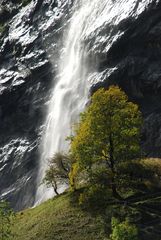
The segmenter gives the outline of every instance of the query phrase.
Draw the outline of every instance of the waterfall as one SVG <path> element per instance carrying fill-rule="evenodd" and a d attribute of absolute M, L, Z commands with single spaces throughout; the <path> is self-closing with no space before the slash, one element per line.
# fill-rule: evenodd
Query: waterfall
<path fill-rule="evenodd" d="M 97 75 L 96 64 L 96 60 L 90 56 L 89 58 L 87 41 L 93 33 L 99 29 L 103 24 L 112 23 L 117 25 L 119 21 L 125 18 L 132 13 L 137 1 L 133 0 L 129 2 L 125 1 L 105 0 L 100 1 L 98 0 L 75 0 L 72 11 L 73 13 L 69 23 L 68 29 L 64 32 L 64 41 L 63 48 L 60 49 L 61 53 L 56 81 L 53 87 L 53 93 L 49 103 L 48 110 L 41 147 L 41 154 L 38 178 L 38 187 L 36 197 L 36 204 L 41 202 L 53 196 L 53 189 L 46 189 L 44 186 L 40 185 L 48 165 L 48 160 L 57 152 L 66 152 L 68 149 L 68 143 L 64 139 L 71 134 L 71 125 L 78 119 L 80 112 L 83 111 L 88 100 L 89 86 L 88 79 L 90 79 L 92 71 Z M 108 42 L 108 37 L 106 34 L 106 38 L 99 36 L 96 44 L 104 41 Z M 107 44 L 106 50 L 108 50 L 108 46 L 119 37 L 119 34 L 114 36 L 112 41 Z M 63 185 L 59 191 L 63 191 L 64 187 Z M 143 9 L 141 1 L 140 5 L 140 9 Z M 93 45 L 92 49 L 96 48 Z"/>
<path fill-rule="evenodd" d="M 92 5 L 90 1 L 84 0 L 82 1 L 78 1 L 74 4 L 73 9 L 73 15 L 70 21 L 69 25 L 68 30 L 64 35 L 64 47 L 63 52 L 60 58 L 59 68 L 58 72 L 57 81 L 53 88 L 53 92 L 52 97 L 49 104 L 48 110 L 48 114 L 45 125 L 45 130 L 44 135 L 42 140 L 40 165 L 38 182 L 40 183 L 44 175 L 46 169 L 48 165 L 48 160 L 57 152 L 66 152 L 69 146 L 65 138 L 71 134 L 71 128 L 73 123 L 78 119 L 79 115 L 84 109 L 88 99 L 89 88 L 87 79 L 88 67 L 89 64 L 87 54 L 86 47 L 84 43 L 84 38 L 86 30 L 87 24 L 88 19 L 92 13 Z M 41 184 L 38 188 L 36 196 L 36 204 L 41 202 L 53 196 L 53 190 L 44 188 Z M 64 185 L 61 190 L 60 188 L 59 191 L 63 191 Z"/>

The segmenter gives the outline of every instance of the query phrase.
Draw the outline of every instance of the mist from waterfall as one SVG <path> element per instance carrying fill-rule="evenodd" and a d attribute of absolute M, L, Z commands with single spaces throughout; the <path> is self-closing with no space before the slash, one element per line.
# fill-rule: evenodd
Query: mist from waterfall
<path fill-rule="evenodd" d="M 37 204 L 55 195 L 52 189 L 48 189 L 44 186 L 39 184 L 41 183 L 48 165 L 48 160 L 57 152 L 67 152 L 69 147 L 68 142 L 64 139 L 71 134 L 71 128 L 73 123 L 78 120 L 79 114 L 83 111 L 88 100 L 89 88 L 88 80 L 92 71 L 96 73 L 92 75 L 97 75 L 96 65 L 96 58 L 89 56 L 87 40 L 101 26 L 105 23 L 111 23 L 116 24 L 120 21 L 128 16 L 132 12 L 136 5 L 137 1 L 133 0 L 129 2 L 127 1 L 104 0 L 100 1 L 96 0 L 75 0 L 72 11 L 73 13 L 69 23 L 68 29 L 64 33 L 64 41 L 63 48 L 59 50 L 61 53 L 58 71 L 56 79 L 57 79 L 56 84 L 54 81 L 53 92 L 49 104 L 48 110 L 42 142 L 40 149 L 41 156 L 40 161 L 38 177 L 38 184 L 35 203 Z M 97 42 L 106 41 L 108 40 L 100 36 L 97 40 Z M 140 12 L 145 6 L 140 1 Z M 58 191 L 63 191 L 66 186 L 62 186 Z M 113 41 L 115 41 L 120 34 L 114 36 Z M 108 43 L 106 49 L 108 51 Z M 109 45 L 113 43 L 110 41 Z"/>
<path fill-rule="evenodd" d="M 94 6 L 96 1 L 91 2 L 91 1 L 84 0 L 82 1 L 78 1 L 74 4 L 73 9 L 73 15 L 70 21 L 68 30 L 65 34 L 64 39 L 64 47 L 59 66 L 58 79 L 53 89 L 52 97 L 49 104 L 48 113 L 45 126 L 45 132 L 42 140 L 41 149 L 41 157 L 40 162 L 39 177 L 38 182 L 41 182 L 48 165 L 48 160 L 57 152 L 66 152 L 68 149 L 68 143 L 65 138 L 71 134 L 71 128 L 73 123 L 78 119 L 80 112 L 83 111 L 88 100 L 88 96 L 89 90 L 87 78 L 88 68 L 89 64 L 88 59 L 86 48 L 84 41 L 85 34 L 89 24 L 91 24 L 91 18 L 92 12 L 95 8 Z M 39 203 L 53 196 L 53 189 L 47 189 L 43 186 L 41 184 L 38 188 L 35 202 Z M 62 185 L 62 189 L 58 189 L 61 191 L 66 187 Z"/>

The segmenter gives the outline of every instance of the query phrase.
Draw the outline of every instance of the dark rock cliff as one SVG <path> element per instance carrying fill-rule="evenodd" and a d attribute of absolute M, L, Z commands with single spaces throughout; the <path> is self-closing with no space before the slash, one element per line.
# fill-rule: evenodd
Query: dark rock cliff
<path fill-rule="evenodd" d="M 43 126 L 47 102 L 50 97 L 51 89 L 57 68 L 59 56 L 59 50 L 62 44 L 61 40 L 63 31 L 65 29 L 69 19 L 71 6 L 73 1 L 63 0 L 52 0 L 46 1 L 40 0 L 30 1 L 26 6 L 22 6 L 21 1 L 7 1 L 3 0 L 0 6 L 0 196 L 7 199 L 11 202 L 15 209 L 21 209 L 30 206 L 34 203 L 39 154 L 38 149 L 40 142 Z M 142 143 L 144 150 L 148 156 L 161 157 L 161 106 L 160 102 L 161 98 L 161 1 L 151 0 L 143 10 L 139 12 L 139 4 L 144 1 L 137 0 L 131 12 L 118 22 L 116 26 L 111 23 L 104 24 L 86 39 L 89 55 L 97 60 L 99 74 L 95 78 L 94 74 L 91 81 L 91 92 L 102 86 L 108 87 L 111 84 L 117 84 L 123 88 L 132 100 L 139 104 L 144 116 L 145 121 L 144 125 Z M 100 38 L 104 39 L 102 42 Z"/>
<path fill-rule="evenodd" d="M 157 157 L 161 157 L 161 90 L 161 18 L 161 1 L 157 1 L 153 0 L 137 18 L 131 16 L 128 18 L 121 21 L 117 27 L 117 31 L 114 26 L 115 33 L 123 30 L 123 35 L 110 47 L 108 51 L 104 52 L 100 59 L 104 59 L 99 64 L 101 76 L 100 80 L 92 87 L 93 91 L 99 87 L 104 86 L 106 87 L 112 84 L 117 84 L 122 88 L 123 88 L 128 95 L 130 99 L 139 104 L 139 105 L 144 117 L 144 124 L 142 140 L 142 144 L 144 151 L 147 156 Z M 109 27 L 107 26 L 107 32 Z"/>
<path fill-rule="evenodd" d="M 16 9 L 14 13 L 11 11 L 7 21 L 3 27 L 3 31 L 1 35 L 0 44 L 0 196 L 7 199 L 11 202 L 15 209 L 21 209 L 32 205 L 34 201 L 35 189 L 35 184 L 37 176 L 37 171 L 39 155 L 38 149 L 46 108 L 44 105 L 50 96 L 50 89 L 52 80 L 55 75 L 55 68 L 50 66 L 53 61 L 56 69 L 57 64 L 58 54 L 57 50 L 60 43 L 61 45 L 61 30 L 60 25 L 65 26 L 66 11 L 68 10 L 69 2 L 61 2 L 52 0 L 47 2 L 43 1 L 34 1 L 22 8 L 21 4 L 13 5 L 8 6 L 4 3 L 5 8 Z"/>

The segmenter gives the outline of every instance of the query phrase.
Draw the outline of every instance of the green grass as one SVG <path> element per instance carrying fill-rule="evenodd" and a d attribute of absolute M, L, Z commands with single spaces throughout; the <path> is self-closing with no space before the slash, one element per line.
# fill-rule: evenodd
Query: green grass
<path fill-rule="evenodd" d="M 89 213 L 81 210 L 79 206 L 71 206 L 69 193 L 65 193 L 60 196 L 48 201 L 37 207 L 33 209 L 26 210 L 17 214 L 16 220 L 13 226 L 13 229 L 15 234 L 14 240 L 49 240 L 98 240 L 96 239 L 102 240 L 106 239 L 104 232 L 103 222 L 100 216 L 93 216 Z"/>
<path fill-rule="evenodd" d="M 106 203 L 100 206 L 98 200 L 96 202 L 99 209 L 87 209 L 82 210 L 78 203 L 78 196 L 82 189 L 75 193 L 67 192 L 48 201 L 35 208 L 22 211 L 16 215 L 16 219 L 13 226 L 13 231 L 15 235 L 14 240 L 108 240 L 110 232 L 110 225 L 111 216 L 114 214 L 125 217 L 129 211 L 135 223 L 138 227 L 140 231 L 139 240 L 161 240 L 161 183 L 158 176 L 155 181 L 147 183 L 146 191 L 138 194 L 137 192 L 126 192 L 127 202 L 118 204 L 120 203 L 111 197 L 110 196 L 110 192 Z M 144 164 L 155 170 L 159 176 L 161 172 L 161 159 L 148 159 L 146 160 L 142 160 L 142 164 Z"/>
<path fill-rule="evenodd" d="M 160 205 L 161 201 L 161 192 L 157 196 L 151 197 L 143 200 L 139 199 L 135 202 L 131 202 L 128 206 L 124 205 L 114 204 L 107 205 L 107 208 L 102 209 L 96 213 L 94 210 L 90 209 L 90 211 L 82 210 L 75 200 L 76 200 L 77 194 L 76 196 L 71 193 L 65 193 L 46 202 L 35 208 L 31 209 L 25 210 L 17 214 L 13 227 L 14 240 L 108 240 L 110 232 L 110 226 L 111 212 L 122 216 L 131 209 L 135 212 L 138 212 L 140 216 L 136 222 L 134 221 L 138 227 L 140 231 L 139 240 L 160 240 L 161 232 L 160 230 L 161 226 L 161 209 Z M 102 211 L 104 214 L 103 216 Z"/>
<path fill-rule="evenodd" d="M 121 216 L 125 212 L 133 210 L 133 213 L 137 211 L 140 216 L 136 222 L 135 222 L 139 229 L 139 240 L 160 240 L 161 232 L 160 230 L 161 226 L 161 209 L 160 205 L 161 201 L 161 195 L 145 201 L 140 201 L 132 203 L 128 206 L 114 204 L 114 205 L 107 206 L 107 208 L 103 210 L 106 215 L 104 219 L 101 214 L 90 211 L 84 211 L 75 203 L 71 203 L 71 199 L 73 199 L 73 195 L 70 193 L 65 193 L 57 197 L 44 203 L 37 207 L 32 209 L 25 210 L 17 214 L 13 227 L 14 240 L 109 240 L 111 211 Z"/>

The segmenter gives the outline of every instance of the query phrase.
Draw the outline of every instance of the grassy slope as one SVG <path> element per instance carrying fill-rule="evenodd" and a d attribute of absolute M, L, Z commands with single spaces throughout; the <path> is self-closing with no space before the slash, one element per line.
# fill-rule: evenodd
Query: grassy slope
<path fill-rule="evenodd" d="M 48 201 L 37 207 L 33 209 L 26 210 L 18 214 L 15 223 L 13 227 L 16 234 L 15 240 L 50 240 L 90 240 L 105 239 L 105 237 L 103 229 L 103 225 L 102 221 L 100 217 L 93 217 L 88 213 L 82 211 L 79 207 L 75 207 L 71 206 L 69 199 L 71 194 L 67 193 Z"/>
<path fill-rule="evenodd" d="M 13 228 L 14 233 L 16 233 L 14 240 L 98 240 L 96 239 L 103 240 L 108 239 L 109 234 L 105 236 L 104 231 L 106 225 L 106 232 L 110 227 L 110 216 L 108 215 L 105 224 L 101 217 L 92 215 L 86 211 L 82 211 L 80 207 L 74 203 L 75 201 L 71 204 L 71 199 L 75 200 L 74 199 L 72 193 L 65 193 L 53 199 L 48 201 L 33 209 L 29 209 L 22 212 L 18 213 Z M 161 240 L 161 183 L 156 177 L 156 181 L 150 183 L 150 188 L 158 187 L 153 193 L 145 192 L 143 196 L 137 196 L 135 201 L 129 202 L 132 209 L 140 212 L 141 219 L 136 222 L 140 230 L 140 240 Z M 143 164 L 149 165 L 151 169 L 152 168 L 161 175 L 161 159 L 146 159 L 148 160 L 143 160 Z M 118 204 L 114 204 L 106 207 L 108 209 L 114 209 Z M 106 209 L 102 209 L 104 213 Z"/>
<path fill-rule="evenodd" d="M 71 195 L 70 193 L 66 193 L 52 199 L 33 209 L 24 210 L 24 211 L 17 214 L 16 220 L 13 226 L 14 240 L 108 240 L 109 233 L 105 235 L 104 231 L 104 227 L 106 226 L 106 232 L 110 227 L 109 220 L 109 216 L 107 216 L 108 220 L 105 225 L 104 220 L 99 216 L 92 216 L 89 212 L 81 210 L 79 206 L 74 206 L 70 204 Z M 140 200 L 132 205 L 133 210 L 141 210 L 142 220 L 138 222 L 138 226 L 140 231 L 139 240 L 161 240 L 161 230 L 160 232 L 161 224 L 161 209 L 160 205 L 161 201 L 161 191 L 159 196 L 155 196 L 152 200 Z M 112 208 L 116 206 L 113 205 Z"/>

